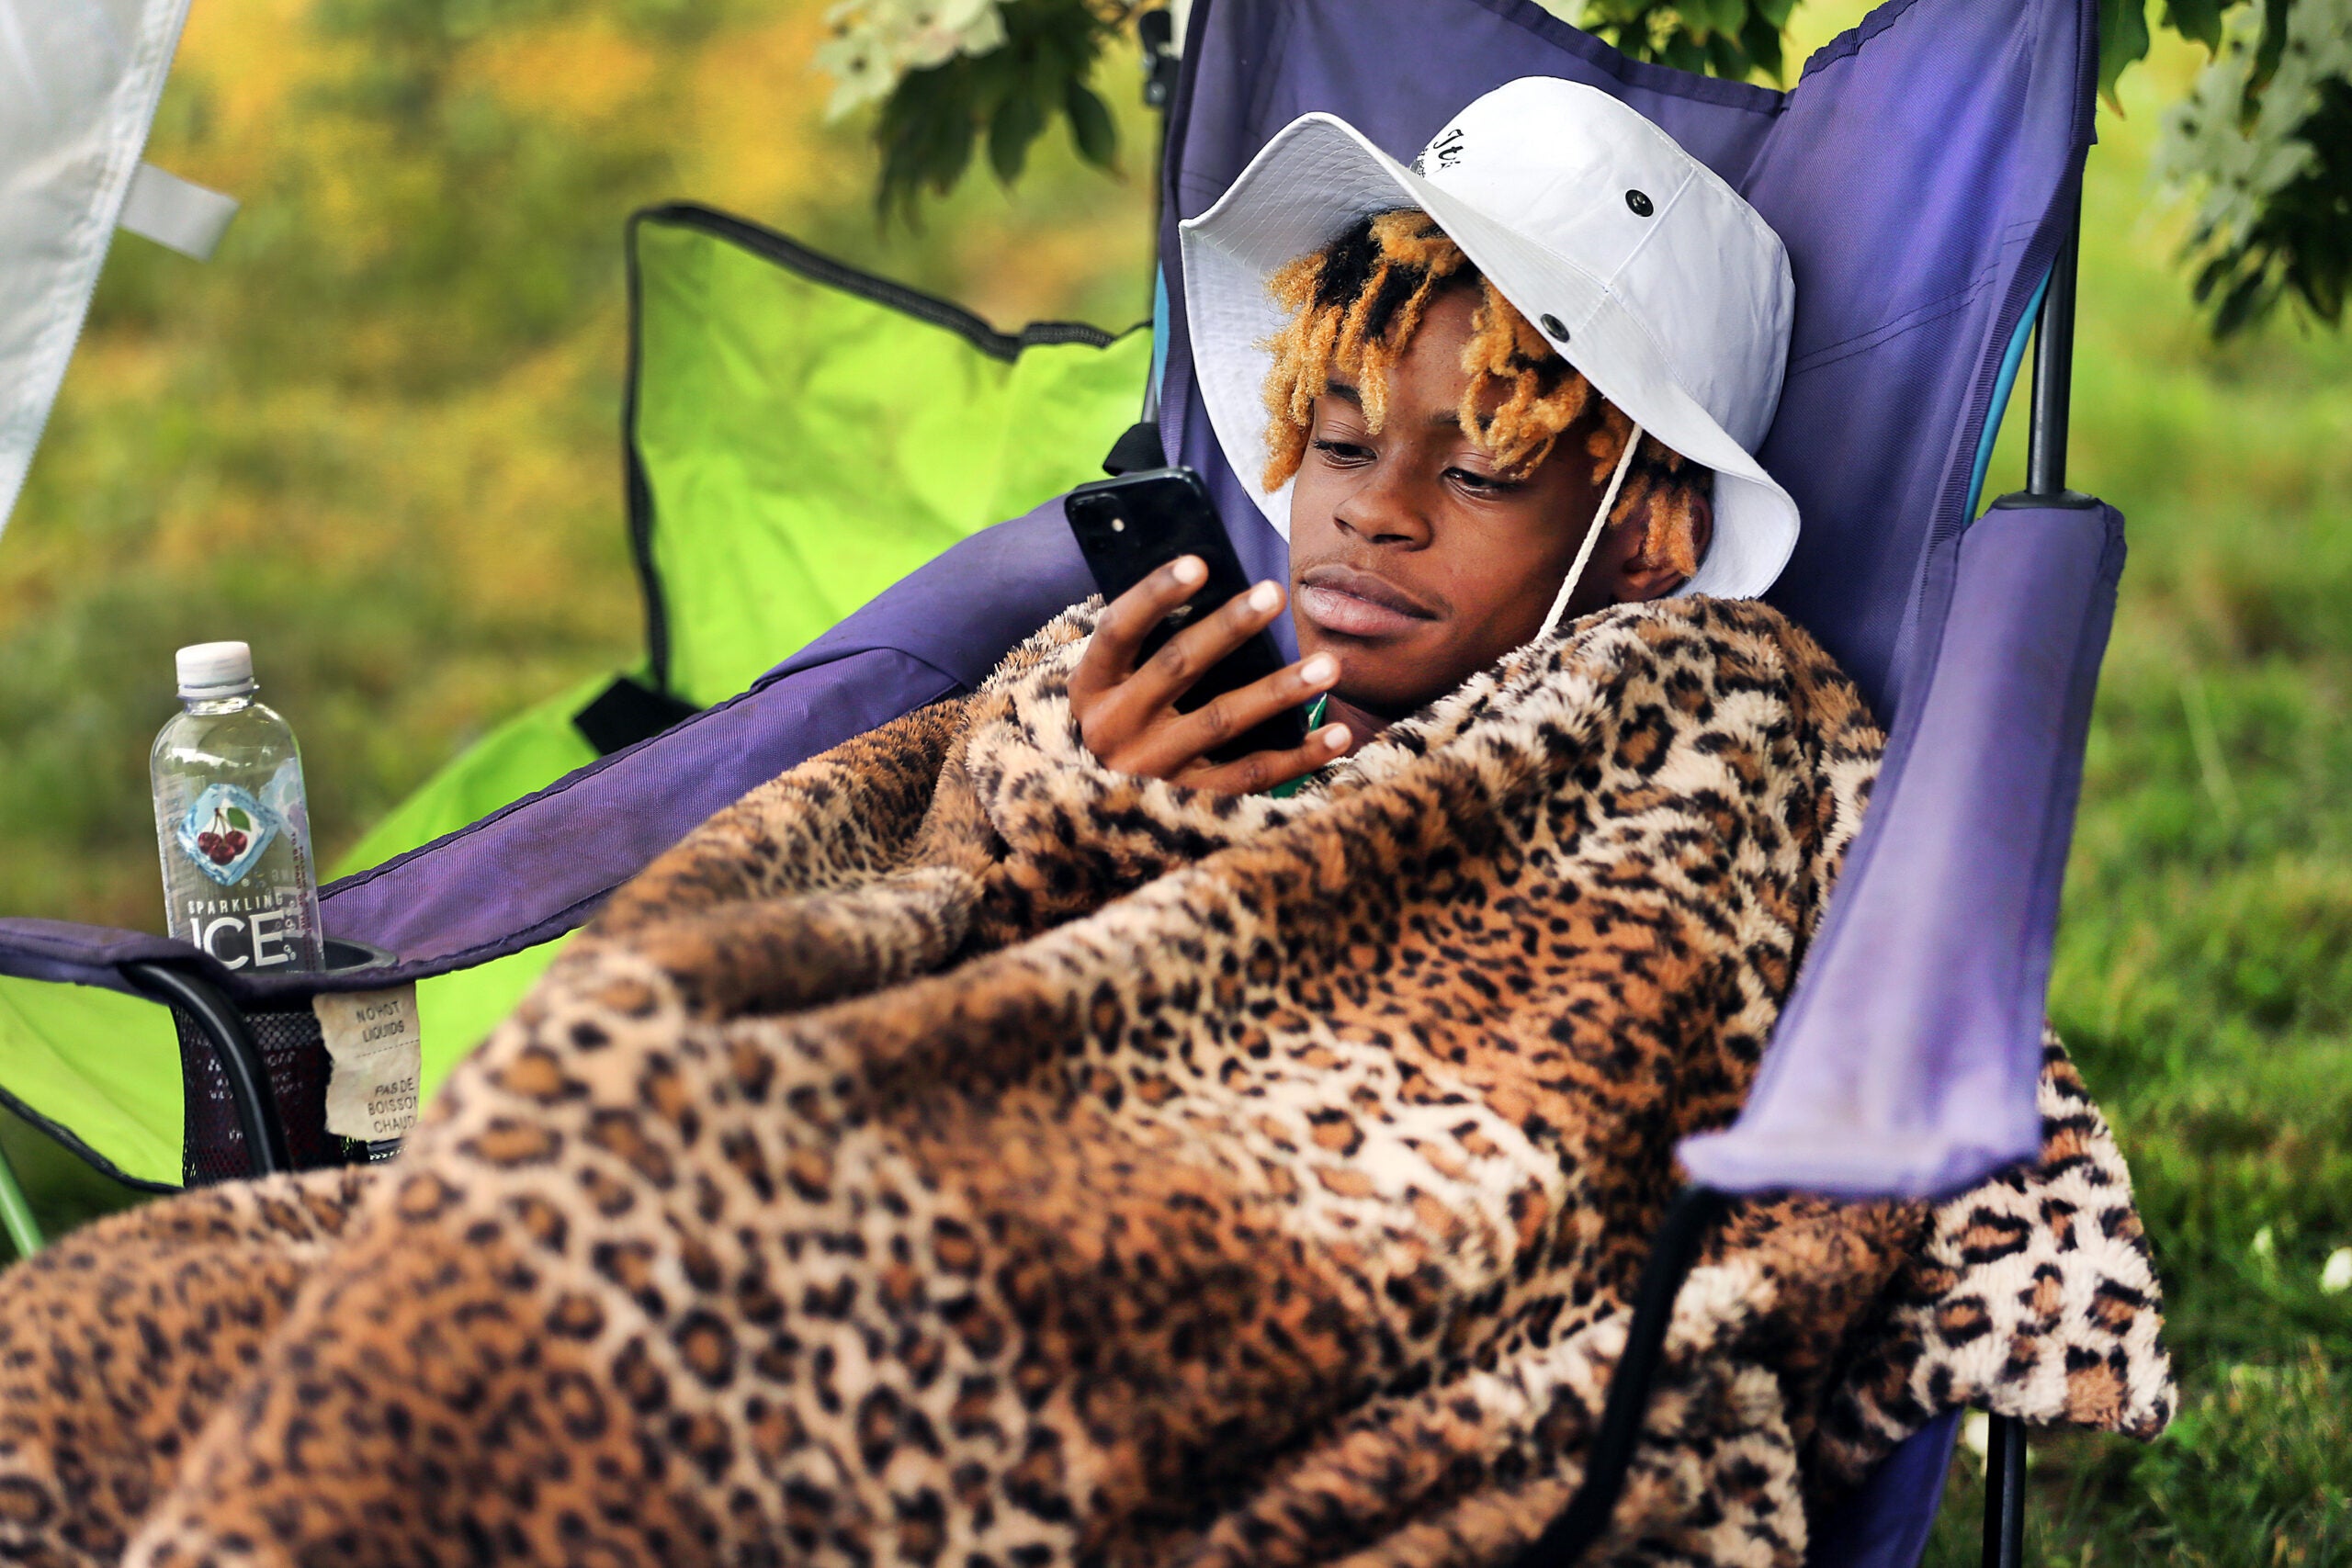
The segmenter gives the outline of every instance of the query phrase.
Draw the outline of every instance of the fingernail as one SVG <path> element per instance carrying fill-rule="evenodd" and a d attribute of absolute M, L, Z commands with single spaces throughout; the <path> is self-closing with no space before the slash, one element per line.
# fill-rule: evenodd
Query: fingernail
<path fill-rule="evenodd" d="M 1196 585 L 1204 580 L 1207 574 L 1205 563 L 1197 557 L 1187 556 L 1180 558 L 1173 564 L 1172 570 L 1174 576 L 1179 582 L 1185 585 Z"/>
<path fill-rule="evenodd" d="M 1278 602 L 1279 591 L 1272 581 L 1262 581 L 1252 588 L 1247 597 L 1247 604 L 1251 610 L 1261 613 L 1272 610 Z"/>
<path fill-rule="evenodd" d="M 1333 751 L 1345 750 L 1351 739 L 1350 733 L 1344 725 L 1332 725 L 1325 728 L 1321 734 L 1321 741 L 1326 750 Z"/>
<path fill-rule="evenodd" d="M 1302 680 L 1310 686 L 1321 686 L 1334 680 L 1338 672 L 1337 660 L 1327 654 L 1317 654 L 1305 662 L 1301 670 Z"/>

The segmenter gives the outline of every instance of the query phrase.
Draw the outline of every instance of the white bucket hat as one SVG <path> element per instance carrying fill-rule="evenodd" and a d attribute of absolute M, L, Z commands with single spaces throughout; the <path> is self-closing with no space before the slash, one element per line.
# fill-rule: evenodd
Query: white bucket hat
<path fill-rule="evenodd" d="M 1529 76 L 1490 91 L 1462 110 L 1406 168 L 1336 116 L 1309 113 L 1279 131 L 1209 211 L 1181 225 L 1186 304 L 1197 376 L 1216 435 L 1243 485 L 1287 538 L 1291 484 L 1270 493 L 1261 487 L 1268 455 L 1263 389 L 1285 312 L 1266 288 L 1272 273 L 1368 214 L 1408 206 L 1427 212 L 1492 283 L 1608 400 L 1667 446 L 1716 472 L 1712 547 L 1684 592 L 1734 597 L 1760 595 L 1785 565 L 1800 527 L 1796 503 L 1752 457 L 1778 407 L 1790 338 L 1793 285 L 1783 244 L 1750 205 L 1654 123 L 1603 92 L 1559 79 Z M 1555 606 L 1555 619 L 1587 558 L 1580 556 Z M 1605 516 L 1626 470 L 1623 460 L 1601 505 Z"/>

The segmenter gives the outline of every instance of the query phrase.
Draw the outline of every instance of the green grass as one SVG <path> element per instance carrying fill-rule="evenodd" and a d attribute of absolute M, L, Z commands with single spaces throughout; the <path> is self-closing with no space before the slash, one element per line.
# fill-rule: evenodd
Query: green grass
<path fill-rule="evenodd" d="M 506 28 L 400 36 L 370 51 L 300 26 L 304 0 L 212 0 L 198 9 L 157 138 L 160 162 L 245 195 L 250 208 L 209 270 L 123 240 L 27 497 L 0 546 L 0 811 L 16 850 L 0 866 L 0 910 L 151 926 L 157 897 L 142 766 L 148 737 L 168 711 L 169 649 L 198 636 L 246 636 L 303 739 L 331 853 L 478 731 L 535 697 L 635 656 L 640 632 L 622 539 L 614 437 L 621 347 L 618 223 L 639 201 L 686 194 L 733 208 L 1015 321 L 1054 313 L 1122 321 L 1139 306 L 1144 194 L 1049 161 L 1016 201 L 977 184 L 920 234 L 877 235 L 865 211 L 872 165 L 851 133 L 816 125 L 800 72 L 818 7 L 616 4 L 606 24 L 551 6 Z M 2322 1260 L 2352 1239 L 2352 344 L 2284 324 L 2220 350 L 2200 336 L 2144 177 L 2148 137 L 2193 57 L 2174 47 L 2125 84 L 2126 119 L 2104 112 L 2088 182 L 2071 479 L 2125 511 L 2132 551 L 2096 715 L 2051 1004 L 2132 1159 L 2165 1286 L 2185 1410 L 2158 1443 L 2044 1437 L 2034 1444 L 2030 1554 L 2039 1563 L 2324 1565 L 2352 1561 L 2352 1295 L 2320 1291 Z M 1977 1476 L 1963 1459 L 1930 1558 L 1944 1568 L 1976 1562 Z M 61 1221 L 116 1201 L 34 1153 L 29 1177 Z M 2018 483 L 2021 420 L 2012 418 L 1987 494 Z M 437 17 L 439 8 L 335 0 L 341 16 Z M 0 1126 L 11 1151 L 34 1149 L 28 1130 Z"/>

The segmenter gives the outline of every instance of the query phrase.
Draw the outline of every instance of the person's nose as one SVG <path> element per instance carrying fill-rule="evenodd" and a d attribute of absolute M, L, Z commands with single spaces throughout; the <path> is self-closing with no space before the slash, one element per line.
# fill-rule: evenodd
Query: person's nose
<path fill-rule="evenodd" d="M 1361 482 L 1351 489 L 1333 510 L 1333 520 L 1342 532 L 1371 545 L 1408 548 L 1421 548 L 1430 542 L 1431 529 L 1425 502 L 1400 463 L 1376 461 L 1361 472 Z"/>

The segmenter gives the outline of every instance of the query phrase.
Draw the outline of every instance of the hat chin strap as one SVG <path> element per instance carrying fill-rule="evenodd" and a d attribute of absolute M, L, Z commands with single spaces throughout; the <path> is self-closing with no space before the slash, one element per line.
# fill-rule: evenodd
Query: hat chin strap
<path fill-rule="evenodd" d="M 1628 472 L 1644 431 L 1640 425 L 1634 423 L 1590 526 L 1545 618 L 1539 637 L 1550 636 L 1557 627 L 1601 536 Z"/>

